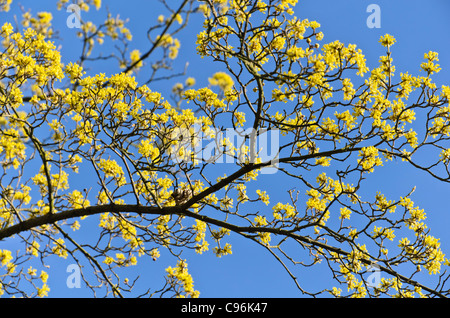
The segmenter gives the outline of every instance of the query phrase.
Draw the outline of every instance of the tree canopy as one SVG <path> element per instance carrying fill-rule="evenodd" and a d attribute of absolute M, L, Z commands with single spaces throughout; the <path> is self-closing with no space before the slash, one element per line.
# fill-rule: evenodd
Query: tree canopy
<path fill-rule="evenodd" d="M 374 197 L 363 192 L 371 177 L 382 166 L 393 162 L 425 172 L 440 182 L 449 183 L 450 86 L 435 84 L 431 76 L 440 71 L 438 52 L 425 52 L 420 75 L 396 72 L 393 60 L 396 39 L 388 33 L 378 41 L 385 51 L 376 67 L 369 70 L 364 53 L 354 44 L 324 41 L 319 22 L 297 17 L 293 12 L 298 0 L 158 0 L 158 5 L 166 10 L 154 21 L 144 21 L 148 42 L 135 49 L 127 22 L 109 11 L 100 0 L 81 0 L 74 9 L 67 0 L 58 0 L 56 9 L 73 13 L 66 25 L 78 23 L 79 59 L 63 63 L 58 32 L 52 24 L 52 13 L 26 11 L 1 25 L 0 88 L 0 296 L 45 297 L 52 288 L 46 283 L 53 270 L 46 263 L 57 257 L 80 266 L 82 280 L 95 296 L 194 297 L 201 295 L 189 270 L 189 252 L 214 254 L 221 258 L 233 253 L 230 237 L 251 241 L 274 257 L 299 290 L 298 296 L 375 297 L 384 295 L 403 297 L 446 297 L 449 293 L 446 269 L 449 263 L 427 223 L 426 212 L 412 200 L 413 187 L 397 198 L 383 191 L 383 184 Z M 206 86 L 197 86 L 194 72 L 174 68 L 174 62 L 183 52 L 183 41 L 176 36 L 195 18 L 203 18 L 203 28 L 196 31 L 196 54 L 214 63 L 222 70 L 212 71 Z M 160 260 L 163 251 L 173 259 L 161 286 L 152 286 L 127 274 L 138 264 Z M 331 285 L 325 289 L 307 290 L 295 276 L 298 267 L 314 272 L 318 263 L 326 265 Z M 84 21 L 77 11 L 97 10 L 107 16 L 102 21 Z M 374 269 L 383 275 L 374 285 L 366 279 Z M 424 272 L 437 278 L 433 286 L 421 282 Z M 11 0 L 0 0 L 0 9 L 7 12 L 13 4 Z M 116 68 L 95 72 L 104 60 Z M 163 93 L 152 88 L 158 82 L 170 88 Z M 144 285 L 145 291 L 136 296 L 134 291 Z"/>

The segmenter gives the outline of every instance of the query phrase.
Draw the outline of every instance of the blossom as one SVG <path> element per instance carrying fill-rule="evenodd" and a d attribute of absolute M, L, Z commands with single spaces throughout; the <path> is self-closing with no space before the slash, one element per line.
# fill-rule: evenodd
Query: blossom
<path fill-rule="evenodd" d="M 11 261 L 13 258 L 11 254 L 11 251 L 7 250 L 0 250 L 0 262 L 2 266 L 8 265 Z"/>
<path fill-rule="evenodd" d="M 50 290 L 49 286 L 46 284 L 42 284 L 44 285 L 40 288 L 38 288 L 37 295 L 39 297 L 44 297 L 48 296 L 48 293 Z"/>
<path fill-rule="evenodd" d="M 199 292 L 194 289 L 194 284 L 192 276 L 188 272 L 187 264 L 185 260 L 177 261 L 177 265 L 174 267 L 169 266 L 166 270 L 168 279 L 171 280 L 174 284 L 179 285 L 182 289 L 183 294 L 177 294 L 178 297 L 186 297 L 196 298 L 199 296 Z"/>
<path fill-rule="evenodd" d="M 346 207 L 344 207 L 340 209 L 340 214 L 339 219 L 343 220 L 344 219 L 350 219 L 350 214 L 351 216 L 352 211 Z"/>
<path fill-rule="evenodd" d="M 135 66 L 137 69 L 143 66 L 143 61 L 140 59 L 141 57 L 140 51 L 136 49 L 130 52 L 130 57 L 132 64 L 136 64 Z"/>
<path fill-rule="evenodd" d="M 219 86 L 220 90 L 226 91 L 230 90 L 233 86 L 234 85 L 234 81 L 232 79 L 227 73 L 223 72 L 216 72 L 209 80 L 210 85 L 215 86 Z"/>
<path fill-rule="evenodd" d="M 358 158 L 358 162 L 364 170 L 371 172 L 373 172 L 374 167 L 377 166 L 382 166 L 383 164 L 381 158 L 378 157 L 378 149 L 372 146 L 368 146 L 370 147 L 363 147 L 359 152 L 359 156 L 363 158 L 359 159 Z"/>
<path fill-rule="evenodd" d="M 389 34 L 385 34 L 384 36 L 381 36 L 379 41 L 383 46 L 388 47 L 393 45 L 396 41 L 394 37 Z"/>
<path fill-rule="evenodd" d="M 270 203 L 268 193 L 267 195 L 266 191 L 262 191 L 258 189 L 257 191 L 256 189 L 256 193 L 257 193 L 260 200 L 267 205 Z"/>

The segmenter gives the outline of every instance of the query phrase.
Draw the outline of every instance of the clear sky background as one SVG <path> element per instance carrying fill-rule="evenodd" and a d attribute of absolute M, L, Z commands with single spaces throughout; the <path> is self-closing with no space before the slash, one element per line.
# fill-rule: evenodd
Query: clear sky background
<path fill-rule="evenodd" d="M 448 16 L 450 9 L 450 2 L 445 0 L 395 0 L 366 1 L 362 0 L 300 0 L 294 10 L 298 17 L 318 21 L 325 36 L 322 43 L 338 40 L 346 44 L 356 44 L 365 54 L 369 68 L 377 67 L 380 54 L 384 54 L 384 49 L 378 42 L 380 36 L 390 32 L 397 40 L 391 51 L 397 74 L 407 71 L 414 75 L 418 74 L 424 53 L 431 50 L 439 53 L 441 72 L 433 76 L 435 83 L 450 85 L 450 20 Z M 199 255 L 188 252 L 182 255 L 188 259 L 189 271 L 194 278 L 195 288 L 201 292 L 201 297 L 297 297 L 301 295 L 281 265 L 260 246 L 233 235 L 227 240 L 232 244 L 233 254 L 218 259 L 212 252 Z M 404 165 L 393 163 L 382 168 L 364 183 L 366 193 L 372 196 L 379 190 L 395 199 L 409 192 L 413 186 L 417 187 L 412 199 L 420 207 L 426 210 L 428 218 L 427 223 L 434 236 L 440 238 L 443 251 L 446 255 L 450 253 L 450 237 L 448 233 L 450 222 L 450 185 L 438 182 L 422 172 L 408 168 Z M 104 1 L 113 14 L 119 13 L 121 17 L 130 19 L 128 25 L 134 37 L 131 47 L 146 51 L 146 30 L 159 14 L 157 0 Z M 186 75 L 196 77 L 198 88 L 207 85 L 207 78 L 216 71 L 223 70 L 222 66 L 196 56 L 195 45 L 196 34 L 201 31 L 202 18 L 192 18 L 191 25 L 178 36 L 181 41 L 181 50 L 176 64 L 179 70 L 183 69 L 185 62 L 189 61 L 189 67 Z M 21 0 L 21 4 L 26 8 L 31 7 L 34 14 L 38 11 L 51 11 L 54 16 L 54 26 L 63 37 L 62 50 L 64 62 L 77 59 L 80 45 L 76 37 L 76 29 L 68 29 L 65 23 L 69 13 L 54 10 L 56 1 L 41 1 Z M 77 297 L 90 296 L 86 288 L 70 289 L 66 287 L 66 268 L 70 261 L 58 260 L 49 271 L 50 297 Z M 162 249 L 162 258 L 156 262 L 141 262 L 134 270 L 151 287 L 160 288 L 165 267 L 175 265 L 173 258 L 168 258 Z M 320 274 L 328 271 L 320 264 L 318 270 L 298 268 L 294 273 L 306 290 L 315 290 L 335 286 L 326 275 Z M 365 22 L 371 13 L 366 12 L 367 6 L 373 3 L 381 8 L 381 28 L 369 28 Z M 259 181 L 270 185 L 272 191 L 289 189 L 281 175 L 263 176 Z M 104 11 L 98 13 L 92 7 L 90 12 L 81 14 L 84 20 L 100 21 L 104 20 Z M 88 73 L 105 72 L 107 75 L 118 70 L 109 68 L 107 63 L 98 63 Z M 14 14 L 19 14 L 16 0 L 11 13 L 0 13 L 0 23 L 11 20 Z M 170 91 L 171 87 L 155 85 L 151 90 Z M 225 165 L 219 168 L 225 169 L 234 167 Z M 82 226 L 80 231 L 87 230 Z"/>

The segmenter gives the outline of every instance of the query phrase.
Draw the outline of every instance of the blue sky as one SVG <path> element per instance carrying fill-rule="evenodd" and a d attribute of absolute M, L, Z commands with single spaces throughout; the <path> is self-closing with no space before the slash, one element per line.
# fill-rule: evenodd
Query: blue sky
<path fill-rule="evenodd" d="M 390 32 L 397 40 L 391 51 L 397 73 L 408 71 L 414 75 L 418 74 L 424 53 L 431 50 L 439 53 L 439 60 L 442 70 L 432 78 L 439 84 L 450 84 L 450 21 L 448 17 L 450 2 L 443 0 L 420 1 L 416 0 L 378 1 L 348 0 L 337 1 L 329 0 L 299 0 L 295 10 L 297 17 L 318 21 L 325 36 L 322 43 L 338 40 L 347 44 L 356 44 L 365 54 L 369 68 L 377 65 L 379 56 L 384 54 L 384 49 L 378 42 L 380 36 Z M 232 234 L 227 241 L 233 245 L 233 254 L 219 259 L 211 253 L 200 255 L 189 253 L 184 254 L 188 260 L 189 271 L 193 275 L 196 289 L 200 290 L 202 297 L 297 297 L 301 295 L 281 265 L 260 246 Z M 427 212 L 428 224 L 434 236 L 441 238 L 441 245 L 445 254 L 450 253 L 450 238 L 448 231 L 450 220 L 449 201 L 450 185 L 437 182 L 427 175 L 399 164 L 393 163 L 384 167 L 365 181 L 365 193 L 372 196 L 379 191 L 396 198 L 409 192 L 413 185 L 417 187 L 412 200 Z M 113 14 L 120 13 L 121 18 L 130 18 L 128 25 L 134 37 L 131 47 L 145 51 L 146 28 L 160 13 L 155 7 L 156 1 L 129 0 L 125 6 L 123 1 L 105 1 Z M 194 76 L 197 81 L 196 87 L 206 86 L 208 77 L 216 71 L 223 70 L 222 65 L 198 57 L 195 53 L 195 36 L 201 29 L 201 19 L 196 18 L 180 36 L 182 48 L 177 61 L 178 70 L 182 70 L 188 60 L 189 66 L 186 76 Z M 31 6 L 34 12 L 47 10 L 54 13 L 55 29 L 59 30 L 63 39 L 62 51 L 64 62 L 77 59 L 79 48 L 74 29 L 66 28 L 65 23 L 68 13 L 54 10 L 55 1 L 25 1 L 20 1 L 26 8 Z M 89 295 L 85 288 L 71 289 L 66 288 L 66 267 L 70 263 L 59 260 L 52 268 L 49 284 L 51 289 L 50 297 L 80 297 Z M 176 264 L 162 249 L 162 258 L 156 262 L 148 261 L 137 266 L 136 271 L 149 287 L 159 288 L 165 267 Z M 317 270 L 298 267 L 294 272 L 305 289 L 316 290 L 334 285 L 324 273 L 327 269 L 320 264 Z M 283 191 L 291 187 L 284 187 L 286 179 L 277 174 L 261 177 L 260 182 L 264 182 L 274 192 L 274 197 L 286 195 Z M 368 28 L 366 21 L 370 13 L 366 12 L 368 4 L 377 4 L 381 10 L 381 28 Z M 82 14 L 83 19 L 95 21 L 104 17 L 104 12 L 99 14 L 92 8 L 90 12 Z M 92 72 L 108 72 L 112 69 L 106 64 L 96 64 Z M 14 4 L 10 14 L 0 14 L 0 22 L 11 21 L 12 14 L 17 13 Z M 168 88 L 156 85 L 154 90 L 163 90 Z"/>

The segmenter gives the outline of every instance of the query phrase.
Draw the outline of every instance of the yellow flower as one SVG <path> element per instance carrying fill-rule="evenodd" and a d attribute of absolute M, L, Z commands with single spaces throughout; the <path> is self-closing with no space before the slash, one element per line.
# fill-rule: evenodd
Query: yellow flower
<path fill-rule="evenodd" d="M 333 296 L 338 297 L 341 295 L 342 289 L 340 288 L 333 287 L 332 291 L 330 292 Z"/>
<path fill-rule="evenodd" d="M 260 227 L 260 226 L 264 226 L 268 224 L 266 218 L 263 216 L 257 215 L 254 219 L 255 226 Z"/>
<path fill-rule="evenodd" d="M 41 271 L 41 273 L 39 277 L 43 283 L 46 283 L 48 279 L 48 275 L 45 271 Z"/>
<path fill-rule="evenodd" d="M 320 165 L 325 167 L 330 166 L 330 164 L 331 158 L 327 157 L 320 157 L 322 158 L 317 158 L 315 162 L 316 165 Z"/>
<path fill-rule="evenodd" d="M 106 177 L 112 177 L 120 184 L 126 183 L 125 182 L 125 180 L 124 173 L 121 166 L 117 164 L 118 163 L 114 160 L 106 160 L 102 158 L 98 164 L 100 169 L 104 172 Z"/>
<path fill-rule="evenodd" d="M 195 78 L 192 77 L 188 77 L 185 82 L 186 87 L 187 86 L 191 86 L 195 85 L 195 82 L 196 84 Z"/>
<path fill-rule="evenodd" d="M 150 255 L 154 261 L 155 260 L 158 259 L 160 257 L 160 253 L 158 249 L 157 248 L 153 248 L 150 252 Z"/>
<path fill-rule="evenodd" d="M 83 194 L 79 191 L 78 190 L 74 190 L 71 194 L 68 199 L 68 201 L 74 209 L 75 208 L 84 208 L 89 206 L 90 204 L 89 200 L 87 200 Z"/>
<path fill-rule="evenodd" d="M 270 233 L 266 232 L 262 232 L 264 233 L 258 233 L 258 236 L 263 244 L 268 245 L 271 240 L 271 238 Z"/>
<path fill-rule="evenodd" d="M 224 91 L 228 91 L 229 90 L 233 87 L 234 83 L 234 82 L 230 76 L 224 72 L 216 72 L 209 80 L 210 85 L 215 86 L 219 86 L 220 89 Z"/>
<path fill-rule="evenodd" d="M 196 224 L 192 226 L 196 231 L 195 241 L 199 242 L 205 238 L 206 224 L 206 223 L 202 221 L 196 220 Z"/>
<path fill-rule="evenodd" d="M 222 257 L 224 255 L 232 254 L 231 247 L 232 246 L 228 243 L 227 242 L 223 248 L 215 247 L 213 251 L 216 255 L 218 257 Z"/>
<path fill-rule="evenodd" d="M 394 44 L 396 41 L 394 37 L 388 34 L 383 35 L 385 36 L 381 36 L 379 41 L 383 46 L 388 47 Z"/>
<path fill-rule="evenodd" d="M 279 34 L 275 34 L 273 39 L 270 45 L 273 50 L 280 51 L 284 48 L 286 40 L 285 37 Z"/>
<path fill-rule="evenodd" d="M 439 61 L 438 57 L 438 53 L 432 51 L 428 51 L 430 52 L 424 54 L 424 58 L 428 60 L 428 61 L 421 64 L 421 68 L 428 73 L 428 75 L 439 72 L 441 69 L 438 64 L 432 63 L 435 61 Z"/>
<path fill-rule="evenodd" d="M 132 64 L 137 63 L 135 66 L 137 69 L 143 66 L 143 64 L 142 60 L 140 60 L 141 55 L 139 50 L 137 49 L 130 52 L 130 57 Z"/>
<path fill-rule="evenodd" d="M 343 84 L 342 90 L 344 94 L 344 100 L 350 100 L 352 99 L 354 94 L 355 94 L 355 90 L 353 89 L 353 85 L 350 79 L 348 78 L 344 78 L 342 81 L 342 86 Z"/>
<path fill-rule="evenodd" d="M 358 237 L 358 233 L 357 229 L 354 229 L 349 232 L 349 237 L 353 239 L 356 239 Z"/>
<path fill-rule="evenodd" d="M 279 202 L 272 208 L 273 212 L 273 215 L 275 219 L 282 219 L 284 213 L 284 217 L 286 218 L 290 218 L 295 216 L 296 214 L 295 208 L 291 205 L 289 203 L 283 204 L 280 202 Z"/>
<path fill-rule="evenodd" d="M 31 266 L 30 266 L 27 272 L 28 274 L 28 275 L 32 276 L 36 276 L 36 272 L 37 270 L 32 268 Z"/>
<path fill-rule="evenodd" d="M 11 251 L 7 250 L 0 250 L 0 261 L 2 266 L 8 265 L 11 261 L 13 258 L 11 254 Z"/>
<path fill-rule="evenodd" d="M 141 140 L 141 142 L 139 146 L 138 147 L 138 151 L 142 156 L 146 158 L 150 158 L 152 161 L 158 158 L 160 154 L 159 149 L 153 146 L 153 142 L 149 139 L 143 139 L 145 140 Z"/>
<path fill-rule="evenodd" d="M 76 79 L 81 78 L 85 72 L 83 72 L 83 67 L 82 67 L 75 63 L 70 62 L 66 67 L 64 71 L 65 71 L 68 76 L 69 74 L 69 76 L 72 81 Z"/>
<path fill-rule="evenodd" d="M 344 219 L 350 219 L 350 216 L 352 212 L 351 210 L 345 207 L 344 207 L 340 209 L 340 214 L 339 219 L 343 220 Z"/>
<path fill-rule="evenodd" d="M 176 21 L 180 24 L 184 23 L 183 22 L 183 19 L 181 15 L 180 14 L 176 14 L 175 18 L 175 22 Z"/>
<path fill-rule="evenodd" d="M 270 203 L 269 198 L 269 197 L 266 192 L 267 191 L 262 191 L 258 189 L 257 191 L 256 189 L 256 193 L 258 194 L 260 200 L 267 205 Z"/>
<path fill-rule="evenodd" d="M 54 242 L 55 246 L 52 248 L 52 252 L 56 255 L 57 255 L 63 258 L 67 258 L 68 254 L 64 244 L 64 241 L 61 237 Z"/>
<path fill-rule="evenodd" d="M 287 55 L 289 60 L 292 61 L 297 61 L 297 60 L 306 56 L 305 52 L 301 47 L 291 46 L 286 52 Z"/>
<path fill-rule="evenodd" d="M 13 33 L 13 27 L 9 22 L 5 22 L 7 23 L 4 23 L 1 29 L 1 33 L 5 35 L 2 37 L 6 37 L 5 38 L 9 36 L 9 35 Z"/>
<path fill-rule="evenodd" d="M 97 10 L 99 10 L 101 6 L 102 0 L 93 0 L 93 3 Z"/>
<path fill-rule="evenodd" d="M 394 229 L 390 229 L 381 227 L 374 226 L 373 234 L 373 238 L 379 238 L 377 237 L 386 238 L 392 241 L 395 237 L 394 233 Z"/>
<path fill-rule="evenodd" d="M 40 297 L 44 297 L 48 296 L 48 291 L 49 293 L 50 289 L 47 284 L 42 284 L 44 285 L 40 288 L 38 288 L 37 296 Z"/>
<path fill-rule="evenodd" d="M 32 255 L 37 257 L 38 255 L 38 253 L 40 246 L 39 242 L 33 241 L 31 245 L 27 246 L 27 250 L 26 248 L 27 253 L 31 253 Z"/>
<path fill-rule="evenodd" d="M 0 0 L 0 13 L 1 11 L 8 12 L 10 10 L 10 6 L 12 2 L 12 0 Z"/>
<path fill-rule="evenodd" d="M 237 125 L 238 127 L 242 127 L 246 121 L 245 117 L 245 113 L 243 112 L 234 112 L 234 117 L 235 117 L 237 121 Z"/>
<path fill-rule="evenodd" d="M 445 149 L 440 152 L 440 158 L 441 158 L 440 160 L 445 163 L 447 164 L 450 160 L 450 148 L 446 149 Z"/>
<path fill-rule="evenodd" d="M 173 284 L 179 285 L 182 289 L 183 294 L 177 291 L 177 297 L 186 297 L 196 298 L 199 296 L 199 292 L 194 289 L 193 278 L 188 272 L 186 260 L 178 261 L 178 262 L 175 268 L 169 266 L 166 270 L 168 278 L 172 281 L 172 285 Z"/>
<path fill-rule="evenodd" d="M 378 149 L 372 146 L 368 146 L 370 147 L 365 147 L 360 150 L 359 155 L 359 156 L 363 158 L 357 160 L 359 161 L 358 162 L 364 170 L 366 170 L 370 172 L 373 172 L 374 167 L 377 166 L 383 166 L 382 161 L 378 156 Z"/>

